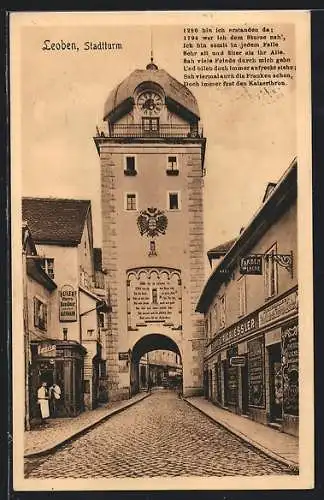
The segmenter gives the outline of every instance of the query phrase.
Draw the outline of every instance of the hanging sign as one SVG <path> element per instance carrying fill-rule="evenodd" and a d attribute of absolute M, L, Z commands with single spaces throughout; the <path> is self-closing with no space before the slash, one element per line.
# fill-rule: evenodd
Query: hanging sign
<path fill-rule="evenodd" d="M 119 360 L 121 360 L 128 361 L 129 359 L 129 352 L 119 352 L 118 354 Z"/>
<path fill-rule="evenodd" d="M 63 285 L 60 292 L 59 301 L 59 318 L 61 322 L 69 322 L 77 320 L 77 299 L 76 292 L 71 285 Z"/>
<path fill-rule="evenodd" d="M 263 257 L 260 255 L 250 255 L 248 256 L 242 257 L 240 260 L 240 273 L 243 275 L 262 275 L 262 263 Z"/>

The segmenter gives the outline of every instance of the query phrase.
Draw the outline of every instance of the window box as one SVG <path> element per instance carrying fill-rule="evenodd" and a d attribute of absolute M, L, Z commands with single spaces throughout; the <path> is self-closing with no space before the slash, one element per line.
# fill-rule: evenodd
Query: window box
<path fill-rule="evenodd" d="M 135 170 L 131 170 L 125 169 L 124 171 L 124 175 L 129 176 L 135 176 L 137 175 L 137 171 Z"/>
<path fill-rule="evenodd" d="M 167 175 L 174 176 L 178 176 L 179 174 L 179 170 L 177 169 L 167 169 L 166 171 Z"/>

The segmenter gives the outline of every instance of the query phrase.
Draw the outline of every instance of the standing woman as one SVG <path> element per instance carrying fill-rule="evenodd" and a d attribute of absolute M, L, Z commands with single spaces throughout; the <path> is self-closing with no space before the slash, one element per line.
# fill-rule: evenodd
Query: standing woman
<path fill-rule="evenodd" d="M 47 387 L 47 383 L 43 380 L 41 387 L 40 386 L 37 393 L 38 401 L 39 406 L 40 404 L 40 410 L 43 423 L 50 415 L 49 410 L 49 397 Z"/>

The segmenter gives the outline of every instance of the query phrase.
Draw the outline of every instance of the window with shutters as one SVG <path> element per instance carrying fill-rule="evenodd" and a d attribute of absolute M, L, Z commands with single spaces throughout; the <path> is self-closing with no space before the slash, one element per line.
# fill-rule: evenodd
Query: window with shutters
<path fill-rule="evenodd" d="M 278 273 L 277 264 L 275 258 L 277 251 L 277 243 L 274 243 L 265 254 L 264 259 L 264 272 L 265 298 L 268 299 L 274 296 L 278 293 Z"/>

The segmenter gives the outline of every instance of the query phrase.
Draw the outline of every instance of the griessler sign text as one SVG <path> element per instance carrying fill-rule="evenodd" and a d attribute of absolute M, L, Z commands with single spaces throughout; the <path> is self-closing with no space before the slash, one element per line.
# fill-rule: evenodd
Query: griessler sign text
<path fill-rule="evenodd" d="M 254 315 L 241 321 L 235 325 L 226 330 L 214 339 L 212 343 L 212 351 L 234 340 L 237 340 L 254 331 L 258 329 L 258 314 L 254 314 Z"/>

